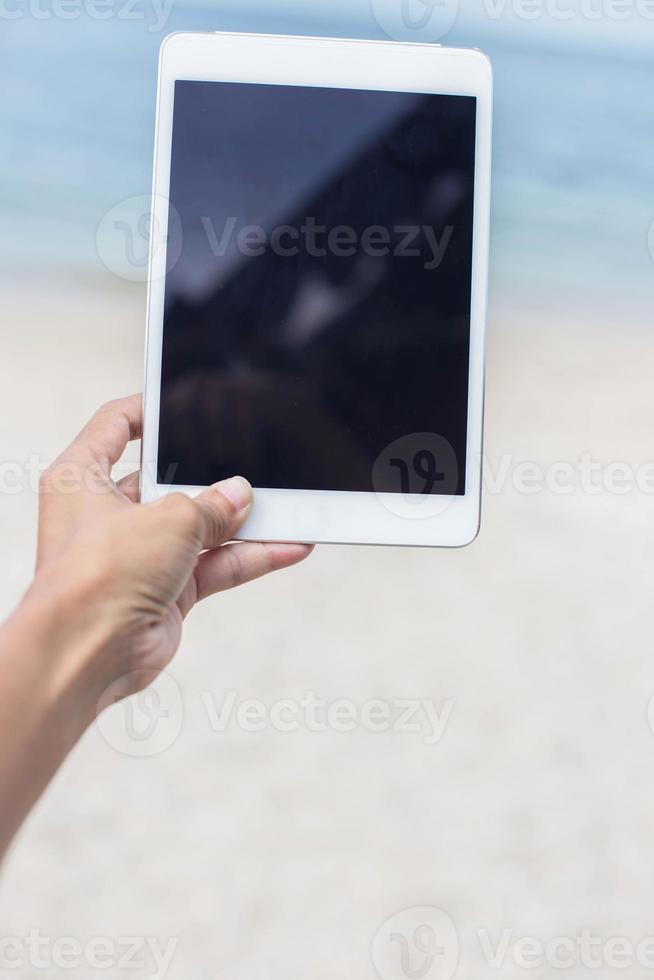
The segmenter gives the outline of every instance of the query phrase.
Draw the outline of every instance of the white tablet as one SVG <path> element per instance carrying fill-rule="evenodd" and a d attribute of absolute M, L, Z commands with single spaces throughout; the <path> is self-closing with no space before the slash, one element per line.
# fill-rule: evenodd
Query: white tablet
<path fill-rule="evenodd" d="M 243 474 L 255 487 L 255 506 L 242 534 L 244 539 L 427 546 L 461 546 L 475 539 L 480 517 L 484 352 L 488 254 L 491 147 L 491 67 L 482 53 L 422 44 L 215 33 L 171 35 L 162 45 L 159 77 L 149 289 L 142 488 L 144 501 L 177 491 L 191 494 L 229 475 Z"/>

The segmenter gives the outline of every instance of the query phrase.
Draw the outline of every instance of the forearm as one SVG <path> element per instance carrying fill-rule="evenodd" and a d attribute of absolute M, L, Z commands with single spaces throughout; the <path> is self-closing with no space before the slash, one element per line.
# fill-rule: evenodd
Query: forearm
<path fill-rule="evenodd" d="M 65 758 L 93 718 L 95 710 L 94 685 L 89 684 L 90 655 L 91 641 L 55 602 L 28 595 L 14 615 L 0 629 L 0 856 L 4 853 L 18 828 Z"/>
<path fill-rule="evenodd" d="M 134 495 L 138 474 L 116 486 L 110 474 L 131 439 L 139 438 L 141 427 L 141 396 L 134 396 L 108 404 L 98 411 L 67 450 L 42 477 L 36 579 L 15 615 L 0 628 L 0 858 L 20 825 L 72 747 L 102 708 L 112 701 L 138 692 L 169 664 L 179 645 L 183 620 L 196 601 L 304 560 L 312 549 L 303 545 L 232 542 L 253 507 L 252 487 L 237 476 L 209 488 L 194 499 L 175 493 L 154 504 L 139 506 Z M 58 466 L 71 466 L 83 477 L 75 494 L 63 493 L 57 480 Z"/>

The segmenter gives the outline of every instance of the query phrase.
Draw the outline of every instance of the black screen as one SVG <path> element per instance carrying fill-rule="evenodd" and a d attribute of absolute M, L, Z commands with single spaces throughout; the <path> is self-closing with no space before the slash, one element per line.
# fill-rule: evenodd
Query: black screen
<path fill-rule="evenodd" d="M 178 80 L 175 86 L 158 467 L 159 482 L 202 487 L 238 472 L 258 487 L 321 490 L 416 492 L 411 482 L 417 472 L 421 492 L 465 494 L 476 100 L 472 97 Z M 429 449 L 446 446 L 440 460 Z"/>

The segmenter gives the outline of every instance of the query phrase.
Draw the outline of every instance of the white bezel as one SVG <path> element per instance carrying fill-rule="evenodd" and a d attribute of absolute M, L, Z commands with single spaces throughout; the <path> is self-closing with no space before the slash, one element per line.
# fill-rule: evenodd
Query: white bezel
<path fill-rule="evenodd" d="M 450 49 L 435 45 L 286 36 L 216 33 L 211 34 L 179 33 L 165 38 L 160 52 L 151 226 L 159 228 L 159 240 L 167 234 L 174 84 L 177 79 L 298 85 L 475 96 L 477 103 L 476 144 L 466 492 L 464 496 L 429 498 L 387 494 L 269 489 L 256 489 L 254 511 L 239 537 L 246 540 L 459 547 L 470 543 L 477 535 L 480 523 L 486 305 L 488 266 L 491 151 L 492 73 L 488 58 L 476 50 Z M 151 244 L 148 290 L 141 485 L 142 500 L 152 500 L 173 492 L 197 493 L 203 488 L 157 485 L 156 480 L 166 253 Z M 430 516 L 418 517 L 419 505 L 437 499 L 438 506 L 429 508 Z"/>

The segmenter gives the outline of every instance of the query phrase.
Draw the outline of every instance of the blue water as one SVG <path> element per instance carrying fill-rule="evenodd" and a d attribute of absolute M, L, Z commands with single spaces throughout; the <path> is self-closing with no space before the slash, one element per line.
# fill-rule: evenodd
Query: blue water
<path fill-rule="evenodd" d="M 654 260 L 648 248 L 648 229 L 654 218 L 654 22 L 646 22 L 625 33 L 620 44 L 577 23 L 567 30 L 527 29 L 528 25 L 495 21 L 469 10 L 443 40 L 447 43 L 482 47 L 492 58 L 495 74 L 495 139 L 491 292 L 494 303 L 642 319 L 650 315 L 654 298 Z M 384 37 L 367 0 L 321 2 L 304 0 L 174 3 L 163 31 L 153 29 L 158 13 L 144 1 L 130 9 L 117 0 L 112 18 L 101 22 L 85 14 L 74 20 L 34 17 L 25 1 L 25 15 L 13 21 L 0 20 L 0 257 L 2 281 L 60 274 L 71 279 L 91 273 L 108 276 L 95 252 L 95 232 L 102 215 L 122 199 L 150 191 L 157 54 L 163 36 L 173 30 L 253 30 L 375 37 Z"/>

